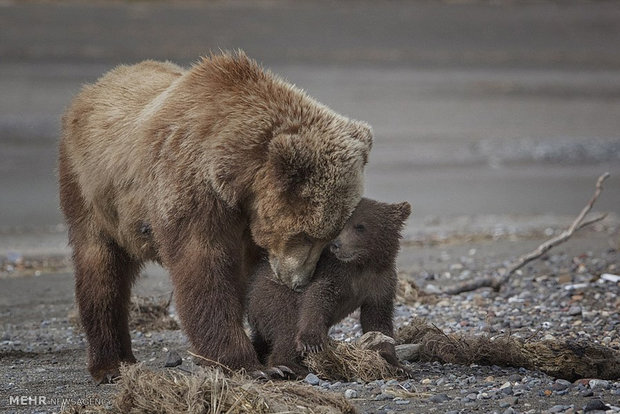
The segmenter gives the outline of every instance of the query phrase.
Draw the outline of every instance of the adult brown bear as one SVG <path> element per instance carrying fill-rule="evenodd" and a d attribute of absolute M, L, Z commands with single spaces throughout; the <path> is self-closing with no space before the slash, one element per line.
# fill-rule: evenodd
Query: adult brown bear
<path fill-rule="evenodd" d="M 373 139 L 369 126 L 336 114 L 240 53 L 206 57 L 187 71 L 171 63 L 148 61 L 132 66 L 120 66 L 80 92 L 65 113 L 59 152 L 60 202 L 68 224 L 76 278 L 76 299 L 89 345 L 89 370 L 96 381 L 105 381 L 117 374 L 120 362 L 134 362 L 127 319 L 131 286 L 145 260 L 156 260 L 170 271 L 179 315 L 185 331 L 198 354 L 233 368 L 257 369 L 261 365 L 242 327 L 243 307 L 247 277 L 264 251 L 280 281 L 296 290 L 308 283 L 324 245 L 338 233 L 362 196 L 363 171 Z"/>

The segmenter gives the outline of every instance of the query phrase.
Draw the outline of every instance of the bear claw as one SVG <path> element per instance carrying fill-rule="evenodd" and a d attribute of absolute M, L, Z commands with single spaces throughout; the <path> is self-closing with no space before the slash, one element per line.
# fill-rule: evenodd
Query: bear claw
<path fill-rule="evenodd" d="M 251 372 L 250 371 L 249 376 L 252 378 L 256 380 L 265 380 L 265 381 L 269 379 L 269 377 L 264 371 L 260 370 L 255 370 Z"/>
<path fill-rule="evenodd" d="M 278 365 L 277 368 L 279 368 L 283 373 L 285 377 L 291 378 L 295 378 L 296 376 L 295 372 L 288 367 L 283 365 Z"/>
<path fill-rule="evenodd" d="M 249 373 L 249 376 L 256 380 L 262 381 L 275 380 L 280 380 L 291 379 L 296 378 L 296 374 L 292 370 L 286 366 L 282 365 L 278 365 L 262 370 L 256 370 Z"/>
<path fill-rule="evenodd" d="M 113 384 L 117 382 L 120 378 L 120 373 L 116 372 L 112 372 L 114 373 L 108 373 L 104 375 L 98 380 L 97 379 L 96 384 L 97 386 L 105 384 Z"/>
<path fill-rule="evenodd" d="M 297 351 L 301 353 L 303 357 L 311 353 L 316 353 L 321 352 L 325 349 L 326 339 L 320 334 L 307 333 L 303 333 L 298 335 L 297 342 Z"/>

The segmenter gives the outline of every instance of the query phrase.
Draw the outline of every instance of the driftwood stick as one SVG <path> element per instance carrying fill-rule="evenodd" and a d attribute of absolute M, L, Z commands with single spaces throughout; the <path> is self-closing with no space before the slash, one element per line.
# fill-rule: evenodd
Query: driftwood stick
<path fill-rule="evenodd" d="M 512 274 L 530 262 L 540 257 L 552 248 L 567 241 L 575 232 L 585 227 L 606 218 L 606 214 L 584 221 L 587 215 L 602 192 L 604 182 L 611 174 L 605 173 L 598 178 L 594 194 L 586 205 L 575 219 L 567 230 L 539 245 L 536 249 L 521 256 L 511 263 L 500 277 L 486 277 L 467 282 L 445 290 L 443 292 L 452 295 L 475 290 L 484 287 L 491 287 L 497 291 L 508 281 Z"/>
<path fill-rule="evenodd" d="M 449 295 L 456 295 L 465 292 L 470 292 L 482 288 L 486 287 L 490 287 L 495 289 L 499 279 L 495 277 L 488 276 L 486 277 L 476 278 L 472 280 L 463 282 L 451 287 L 445 288 L 441 292 Z"/>
<path fill-rule="evenodd" d="M 546 241 L 533 251 L 521 256 L 509 266 L 506 272 L 502 277 L 500 285 L 506 282 L 507 280 L 514 272 L 533 260 L 540 257 L 552 248 L 568 240 L 578 229 L 582 228 L 583 220 L 590 211 L 598 198 L 602 190 L 602 183 L 611 175 L 608 173 L 604 173 L 597 180 L 595 192 L 588 203 L 573 222 L 569 228 L 557 236 Z M 602 219 L 606 216 L 604 215 L 594 220 L 590 220 L 587 224 L 591 224 Z"/>

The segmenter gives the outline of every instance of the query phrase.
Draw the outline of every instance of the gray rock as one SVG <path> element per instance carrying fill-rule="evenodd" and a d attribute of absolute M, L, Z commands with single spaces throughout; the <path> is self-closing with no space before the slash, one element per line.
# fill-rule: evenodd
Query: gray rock
<path fill-rule="evenodd" d="M 609 381 L 605 380 L 595 379 L 591 379 L 589 382 L 589 387 L 593 390 L 595 390 L 599 388 L 604 389 L 609 389 L 610 385 Z"/>
<path fill-rule="evenodd" d="M 312 385 L 318 385 L 320 381 L 320 379 L 314 374 L 310 373 L 305 377 L 304 381 L 309 384 Z"/>
<path fill-rule="evenodd" d="M 610 409 L 611 408 L 606 405 L 605 405 L 603 401 L 599 399 L 593 399 L 589 401 L 588 402 L 584 408 L 584 412 L 599 411 L 605 411 Z"/>
<path fill-rule="evenodd" d="M 375 396 L 374 400 L 379 401 L 384 401 L 389 400 L 393 398 L 391 395 L 385 393 L 381 393 L 376 396 Z"/>
<path fill-rule="evenodd" d="M 569 405 L 555 405 L 548 410 L 549 413 L 561 413 L 567 410 L 572 407 Z"/>
<path fill-rule="evenodd" d="M 504 414 L 515 414 L 515 410 L 511 407 L 507 408 L 503 413 Z"/>
<path fill-rule="evenodd" d="M 519 401 L 518 398 L 514 397 L 510 397 L 512 398 L 507 398 L 506 401 L 512 406 L 516 405 Z"/>
<path fill-rule="evenodd" d="M 508 378 L 509 381 L 514 382 L 520 382 L 522 380 L 522 376 L 518 374 L 511 374 Z"/>
<path fill-rule="evenodd" d="M 380 332 L 376 331 L 371 331 L 366 333 L 359 338 L 355 341 L 358 346 L 362 349 L 368 349 L 372 350 L 377 349 L 382 345 L 386 343 L 391 344 L 395 344 L 395 340 L 392 338 Z"/>
<path fill-rule="evenodd" d="M 513 390 L 512 386 L 507 386 L 509 387 L 505 387 L 501 388 L 501 393 L 507 395 L 511 395 L 513 394 Z"/>
<path fill-rule="evenodd" d="M 574 305 L 569 308 L 568 312 L 567 312 L 569 316 L 574 316 L 581 315 L 582 311 L 582 309 L 580 306 Z"/>
<path fill-rule="evenodd" d="M 442 403 L 451 399 L 449 397 L 447 394 L 443 393 L 440 394 L 437 394 L 432 396 L 429 400 L 434 403 Z"/>
<path fill-rule="evenodd" d="M 559 391 L 566 390 L 569 386 L 569 384 L 555 382 L 551 387 L 552 390 L 555 391 Z"/>
<path fill-rule="evenodd" d="M 568 387 L 569 387 L 573 384 L 571 382 L 564 379 L 557 379 L 554 383 L 566 385 Z"/>
<path fill-rule="evenodd" d="M 408 400 L 398 400 L 394 402 L 395 404 L 400 405 L 406 405 L 410 403 L 410 401 Z"/>
<path fill-rule="evenodd" d="M 357 398 L 358 394 L 356 390 L 352 389 L 347 389 L 344 393 L 344 397 L 348 399 L 350 399 Z"/>
<path fill-rule="evenodd" d="M 181 365 L 183 361 L 182 360 L 181 356 L 177 352 L 172 350 L 167 353 L 167 357 L 164 366 L 167 367 L 175 367 Z"/>
<path fill-rule="evenodd" d="M 471 393 L 464 397 L 464 400 L 469 401 L 476 401 L 477 397 L 477 394 L 473 393 Z"/>
<path fill-rule="evenodd" d="M 419 352 L 422 344 L 402 344 L 395 347 L 397 358 L 402 361 L 415 361 L 419 359 Z"/>

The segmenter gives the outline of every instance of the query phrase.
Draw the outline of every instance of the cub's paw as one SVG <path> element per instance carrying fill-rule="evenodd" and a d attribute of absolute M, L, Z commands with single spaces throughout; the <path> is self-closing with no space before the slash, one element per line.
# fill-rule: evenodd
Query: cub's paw
<path fill-rule="evenodd" d="M 396 373 L 399 377 L 403 377 L 409 379 L 413 378 L 414 377 L 414 373 L 412 369 L 404 365 L 400 364 L 396 367 Z"/>
<path fill-rule="evenodd" d="M 296 350 L 303 355 L 320 352 L 324 350 L 326 346 L 327 342 L 327 335 L 323 333 L 315 332 L 301 332 L 297 335 L 296 342 Z"/>

